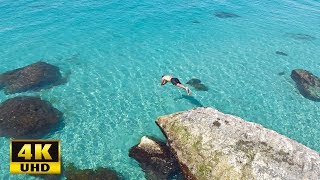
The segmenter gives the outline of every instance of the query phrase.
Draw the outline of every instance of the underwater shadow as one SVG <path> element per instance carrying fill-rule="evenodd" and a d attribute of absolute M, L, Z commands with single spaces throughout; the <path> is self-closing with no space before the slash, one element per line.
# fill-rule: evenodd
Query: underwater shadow
<path fill-rule="evenodd" d="M 198 107 L 204 107 L 201 103 L 201 102 L 197 100 L 197 99 L 192 96 L 184 95 L 183 95 L 179 98 L 177 99 L 186 99 L 187 100 L 194 105 Z"/>

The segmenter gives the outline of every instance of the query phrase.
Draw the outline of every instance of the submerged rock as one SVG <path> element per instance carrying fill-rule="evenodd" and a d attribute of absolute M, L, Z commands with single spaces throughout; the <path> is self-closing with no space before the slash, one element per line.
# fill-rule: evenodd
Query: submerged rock
<path fill-rule="evenodd" d="M 86 169 L 82 170 L 75 167 L 74 164 L 69 164 L 66 168 L 66 170 L 65 175 L 67 180 L 95 180 L 93 179 L 100 180 L 116 180 L 121 179 L 117 172 L 113 170 L 102 167 L 98 167 L 98 168 L 94 170 L 92 169 Z"/>
<path fill-rule="evenodd" d="M 241 17 L 239 15 L 231 13 L 225 12 L 216 12 L 213 14 L 217 17 L 222 18 L 234 18 Z"/>
<path fill-rule="evenodd" d="M 201 83 L 199 84 L 197 84 L 193 85 L 194 88 L 199 91 L 207 91 L 210 89 L 208 87 Z"/>
<path fill-rule="evenodd" d="M 51 105 L 49 102 L 42 100 L 38 97 L 21 96 L 6 100 L 0 106 L 0 135 L 5 136 L 17 138 L 34 137 L 40 137 L 49 131 L 53 127 L 58 124 L 62 116 L 62 113 Z"/>
<path fill-rule="evenodd" d="M 202 84 L 200 79 L 193 78 L 189 80 L 186 84 L 188 84 L 195 88 L 196 90 L 201 91 L 208 91 L 208 87 L 203 84 Z"/>
<path fill-rule="evenodd" d="M 280 51 L 276 51 L 277 56 L 278 55 L 287 56 L 289 55 L 285 53 Z"/>
<path fill-rule="evenodd" d="M 10 71 L 4 73 L 0 75 L 0 87 L 4 88 L 5 94 L 10 94 L 28 91 L 33 90 L 39 90 L 43 88 L 48 88 L 52 86 L 57 85 L 64 83 L 64 79 L 63 79 L 58 67 L 52 65 L 44 62 L 39 62 L 20 68 Z"/>
<path fill-rule="evenodd" d="M 293 70 L 291 74 L 291 77 L 296 83 L 297 88 L 302 95 L 307 98 L 314 101 L 320 101 L 320 79 L 316 76 L 309 72 L 305 70 L 299 69 L 295 69 L 297 70 Z"/>
<path fill-rule="evenodd" d="M 157 123 L 167 138 L 170 146 L 172 150 L 175 154 L 181 167 L 186 179 L 199 179 L 203 180 L 220 179 L 313 179 L 315 180 L 320 179 L 320 157 L 319 153 L 297 142 L 255 123 L 248 122 L 237 117 L 230 115 L 224 114 L 212 108 L 197 108 L 195 109 L 164 116 L 158 118 Z"/>
<path fill-rule="evenodd" d="M 46 174 L 42 175 L 30 175 L 40 179 L 47 180 L 59 180 L 63 179 L 63 178 L 62 174 L 57 175 L 51 174 Z"/>
<path fill-rule="evenodd" d="M 281 76 L 285 75 L 285 72 L 283 71 L 281 72 L 279 72 L 278 75 Z"/>
<path fill-rule="evenodd" d="M 316 38 L 310 35 L 301 33 L 287 33 L 288 36 L 296 40 L 304 40 L 308 41 L 315 40 Z"/>
<path fill-rule="evenodd" d="M 194 85 L 197 84 L 201 83 L 201 80 L 199 79 L 193 78 L 189 80 L 186 84 Z"/>
<path fill-rule="evenodd" d="M 137 160 L 140 164 L 141 168 L 145 171 L 147 179 L 168 179 L 179 172 L 179 166 L 175 158 L 170 149 L 164 142 L 144 136 L 141 139 L 140 143 L 130 148 L 129 152 L 129 156 Z"/>

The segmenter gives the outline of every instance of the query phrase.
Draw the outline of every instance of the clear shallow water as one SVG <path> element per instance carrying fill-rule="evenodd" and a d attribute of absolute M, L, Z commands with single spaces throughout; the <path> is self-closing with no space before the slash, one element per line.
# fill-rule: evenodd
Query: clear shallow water
<path fill-rule="evenodd" d="M 6 0 L 0 2 L 0 73 L 41 60 L 60 66 L 62 73 L 72 72 L 68 84 L 35 93 L 24 93 L 20 95 L 38 95 L 47 100 L 64 113 L 64 121 L 61 128 L 45 137 L 49 139 L 60 139 L 62 143 L 62 156 L 64 162 L 74 162 L 79 168 L 112 167 L 129 179 L 140 179 L 145 176 L 136 162 L 128 157 L 128 149 L 137 143 L 144 134 L 164 138 L 154 122 L 158 116 L 188 109 L 201 105 L 214 107 L 220 110 L 263 125 L 300 142 L 320 152 L 320 103 L 311 101 L 301 96 L 290 77 L 291 70 L 297 68 L 307 69 L 320 77 L 320 4 L 318 0 L 280 1 L 195 1 L 100 1 L 25 1 L 21 2 Z M 186 82 L 193 77 L 201 79 L 210 89 L 206 92 L 192 90 L 192 98 L 186 98 L 185 92 L 170 85 L 160 86 L 160 77 L 164 74 L 171 74 Z M 17 178 L 24 179 L 31 176 L 9 175 L 9 138 L 0 138 L 0 167 L 0 179 Z M 212 14 L 217 11 L 224 11 L 238 14 L 241 18 L 219 19 Z M 293 39 L 289 33 L 301 33 L 316 37 L 313 41 Z M 1 90 L 0 97 L 1 102 L 16 95 L 4 95 Z M 286 52 L 288 56 L 275 55 L 276 50 Z M 284 72 L 284 76 L 278 76 L 279 72 Z"/>

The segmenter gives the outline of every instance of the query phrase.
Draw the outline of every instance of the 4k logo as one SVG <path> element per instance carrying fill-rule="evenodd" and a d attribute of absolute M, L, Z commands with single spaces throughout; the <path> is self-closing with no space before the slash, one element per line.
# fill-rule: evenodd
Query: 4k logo
<path fill-rule="evenodd" d="M 60 152 L 60 142 L 55 140 L 11 140 L 10 145 L 10 173 L 16 173 L 39 174 L 60 174 L 61 169 Z"/>

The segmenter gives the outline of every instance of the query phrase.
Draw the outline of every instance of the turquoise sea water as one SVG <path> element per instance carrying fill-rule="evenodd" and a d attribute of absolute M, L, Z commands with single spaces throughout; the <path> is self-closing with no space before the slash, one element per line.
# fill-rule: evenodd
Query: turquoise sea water
<path fill-rule="evenodd" d="M 0 101 L 19 95 L 39 95 L 64 113 L 64 120 L 60 129 L 47 135 L 45 139 L 60 139 L 62 144 L 62 157 L 64 162 L 73 162 L 80 168 L 110 167 L 118 171 L 127 179 L 144 179 L 144 174 L 137 162 L 128 157 L 128 149 L 137 143 L 144 134 L 164 138 L 154 122 L 158 116 L 189 109 L 202 105 L 216 108 L 220 110 L 263 125 L 300 142 L 315 150 L 320 151 L 320 102 L 311 101 L 301 96 L 290 77 L 291 70 L 297 68 L 307 69 L 320 77 L 320 0 L 296 0 L 272 1 L 206 0 L 202 1 L 188 0 L 166 1 L 150 0 L 98 1 L 88 0 L 70 1 L 28 0 L 24 1 L 0 0 L 0 72 L 11 70 L 41 60 L 59 66 L 64 74 L 71 73 L 69 83 L 36 93 L 25 93 L 6 95 L 1 90 Z M 188 97 L 184 91 L 170 85 L 160 86 L 160 77 L 165 74 L 172 74 L 185 83 L 192 78 L 198 78 L 209 87 L 209 91 L 197 91 L 191 88 L 192 96 Z M 33 178 L 29 176 L 9 174 L 9 138 L 2 138 L 0 140 L 0 179 L 18 179 Z M 213 16 L 220 11 L 235 13 L 241 17 L 224 19 Z M 292 35 L 301 33 L 316 37 L 312 40 L 294 39 Z M 288 56 L 276 55 L 276 51 L 286 52 Z"/>

